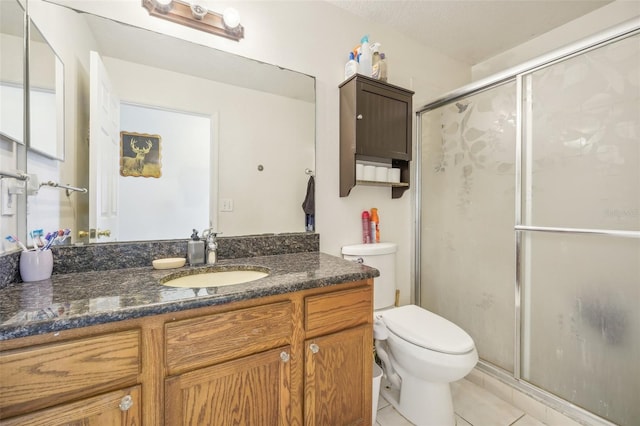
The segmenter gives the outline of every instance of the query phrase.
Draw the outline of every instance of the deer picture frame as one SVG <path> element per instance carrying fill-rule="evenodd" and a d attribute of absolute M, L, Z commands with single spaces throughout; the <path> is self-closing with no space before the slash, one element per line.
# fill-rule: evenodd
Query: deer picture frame
<path fill-rule="evenodd" d="M 124 177 L 147 177 L 160 178 L 162 165 L 161 160 L 161 136 L 143 133 L 120 131 L 120 175 Z"/>

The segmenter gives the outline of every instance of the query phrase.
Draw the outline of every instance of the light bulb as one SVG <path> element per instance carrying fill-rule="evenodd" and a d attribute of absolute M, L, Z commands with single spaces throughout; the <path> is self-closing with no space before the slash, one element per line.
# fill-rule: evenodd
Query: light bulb
<path fill-rule="evenodd" d="M 166 13 L 172 9 L 172 0 L 154 0 L 154 5 L 156 9 L 163 13 Z"/>
<path fill-rule="evenodd" d="M 192 0 L 191 3 L 191 10 L 194 18 L 201 20 L 206 15 L 208 11 L 204 1 L 200 0 Z"/>
<path fill-rule="evenodd" d="M 224 10 L 223 15 L 223 19 L 224 23 L 228 28 L 233 29 L 237 27 L 240 23 L 240 18 L 239 13 L 236 9 L 229 7 Z"/>

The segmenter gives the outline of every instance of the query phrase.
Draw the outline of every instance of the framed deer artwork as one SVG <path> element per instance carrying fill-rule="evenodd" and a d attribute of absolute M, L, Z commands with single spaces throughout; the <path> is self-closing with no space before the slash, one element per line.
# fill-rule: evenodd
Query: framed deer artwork
<path fill-rule="evenodd" d="M 120 175 L 124 177 L 150 177 L 157 178 L 161 177 L 161 136 L 159 135 L 121 131 L 120 134 Z"/>

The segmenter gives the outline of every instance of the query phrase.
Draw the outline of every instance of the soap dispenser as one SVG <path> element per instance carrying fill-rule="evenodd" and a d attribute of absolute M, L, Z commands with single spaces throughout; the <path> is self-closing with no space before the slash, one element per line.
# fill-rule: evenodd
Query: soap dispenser
<path fill-rule="evenodd" d="M 206 240 L 206 263 L 211 265 L 217 263 L 217 253 L 218 243 L 216 239 L 218 234 L 221 232 L 216 233 L 211 229 L 207 229 L 209 230 L 203 231 L 203 236 Z"/>
<path fill-rule="evenodd" d="M 191 236 L 191 239 L 188 243 L 188 250 L 187 257 L 189 265 L 193 266 L 203 264 L 205 263 L 205 243 L 198 237 L 198 233 L 196 229 L 193 229 L 193 232 Z"/>

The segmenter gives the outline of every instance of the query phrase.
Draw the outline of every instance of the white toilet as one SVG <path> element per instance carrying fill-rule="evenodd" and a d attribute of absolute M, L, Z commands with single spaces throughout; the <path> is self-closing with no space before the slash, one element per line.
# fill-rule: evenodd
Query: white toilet
<path fill-rule="evenodd" d="M 374 279 L 374 335 L 377 355 L 382 360 L 386 387 L 382 386 L 381 393 L 403 416 L 418 426 L 455 426 L 455 420 L 450 388 L 450 383 L 466 376 L 478 362 L 478 355 L 472 338 L 463 330 L 451 322 L 416 305 L 394 307 L 395 297 L 395 254 L 398 246 L 393 243 L 346 245 L 342 250 L 343 257 L 379 269 L 380 276 Z"/>

